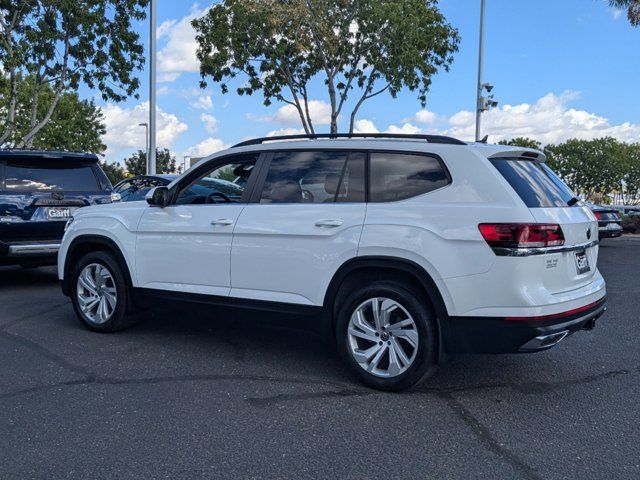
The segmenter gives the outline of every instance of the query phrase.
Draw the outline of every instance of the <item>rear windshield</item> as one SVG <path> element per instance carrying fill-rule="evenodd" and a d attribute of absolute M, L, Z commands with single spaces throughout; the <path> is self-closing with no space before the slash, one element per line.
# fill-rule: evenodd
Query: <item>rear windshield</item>
<path fill-rule="evenodd" d="M 490 159 L 491 162 L 503 176 L 529 208 L 550 207 L 566 207 L 568 201 L 575 196 L 566 184 L 545 164 L 527 160 L 515 159 Z"/>
<path fill-rule="evenodd" d="M 9 191 L 44 191 L 55 190 L 78 191 L 94 191 L 101 190 L 98 180 L 90 163 L 61 159 L 47 159 L 43 161 L 26 160 L 7 160 L 4 167 L 5 189 Z"/>

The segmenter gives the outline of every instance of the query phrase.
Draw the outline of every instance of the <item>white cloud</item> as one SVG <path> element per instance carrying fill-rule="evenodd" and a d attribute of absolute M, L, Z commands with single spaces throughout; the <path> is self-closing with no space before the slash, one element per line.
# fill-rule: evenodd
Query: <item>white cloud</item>
<path fill-rule="evenodd" d="M 628 122 L 616 124 L 610 122 L 607 118 L 588 111 L 571 108 L 571 103 L 579 97 L 579 92 L 567 91 L 561 94 L 549 93 L 531 104 L 525 103 L 504 106 L 484 113 L 482 117 L 482 135 L 488 135 L 491 143 L 518 137 L 530 137 L 538 140 L 544 144 L 559 143 L 571 138 L 588 139 L 610 136 L 623 141 L 634 142 L 640 141 L 640 125 Z M 420 119 L 434 121 L 427 127 L 421 128 L 405 120 L 402 126 L 390 125 L 383 131 L 389 133 L 407 133 L 411 134 L 426 133 L 445 134 L 465 140 L 473 140 L 475 133 L 475 112 L 465 110 L 461 110 L 447 118 L 436 114 L 420 115 L 420 111 L 412 118 L 417 124 Z M 361 119 L 356 122 L 354 131 L 358 133 L 372 133 L 380 130 L 371 120 Z"/>
<path fill-rule="evenodd" d="M 395 125 L 391 125 L 384 131 L 387 133 L 410 134 L 416 134 L 421 133 L 421 129 L 418 127 L 409 123 L 405 123 L 400 127 Z"/>
<path fill-rule="evenodd" d="M 206 9 L 200 10 L 197 5 L 194 5 L 188 15 L 178 20 L 169 20 L 164 22 L 158 27 L 157 34 L 159 38 L 166 38 L 166 45 L 158 51 L 158 63 L 159 81 L 170 82 L 176 80 L 182 73 L 189 72 L 199 72 L 199 65 L 195 53 L 197 48 L 197 44 L 195 38 L 195 31 L 191 24 L 192 20 L 199 17 L 206 13 Z"/>
<path fill-rule="evenodd" d="M 378 129 L 372 121 L 367 119 L 360 119 L 355 122 L 354 127 L 354 133 L 378 133 L 379 131 Z"/>
<path fill-rule="evenodd" d="M 217 130 L 218 120 L 212 115 L 204 113 L 203 112 L 200 116 L 200 120 L 204 121 L 205 127 L 205 128 L 208 132 L 213 133 Z"/>
<path fill-rule="evenodd" d="M 570 103 L 580 95 L 576 92 L 568 91 L 558 95 L 549 93 L 532 104 L 507 105 L 484 113 L 482 117 L 482 135 L 488 134 L 491 142 L 522 136 L 535 138 L 544 144 L 561 142 L 570 138 L 591 139 L 606 136 L 611 136 L 624 141 L 640 141 L 640 125 L 627 122 L 620 124 L 613 124 L 606 118 L 590 112 L 570 108 Z M 448 119 L 449 127 L 445 129 L 444 133 L 463 139 L 472 139 L 474 135 L 475 115 L 472 111 L 459 111 Z"/>
<path fill-rule="evenodd" d="M 423 109 L 416 112 L 414 116 L 408 119 L 403 120 L 403 122 L 409 122 L 413 121 L 417 123 L 433 125 L 437 120 L 437 116 L 435 113 L 425 109 Z"/>
<path fill-rule="evenodd" d="M 303 128 L 282 128 L 280 129 L 272 130 L 267 133 L 266 136 L 269 137 L 287 135 L 291 135 L 304 134 L 305 132 Z"/>
<path fill-rule="evenodd" d="M 309 100 L 309 110 L 312 121 L 315 125 L 325 125 L 330 123 L 331 115 L 331 110 L 330 105 L 326 102 L 318 100 Z M 289 125 L 300 124 L 300 117 L 297 109 L 292 105 L 288 104 L 279 108 L 273 116 L 267 117 L 262 117 L 266 120 L 282 124 Z"/>
<path fill-rule="evenodd" d="M 210 95 L 201 95 L 194 101 L 190 104 L 196 108 L 206 110 L 210 110 L 213 108 L 213 104 L 212 99 Z"/>
<path fill-rule="evenodd" d="M 223 150 L 230 147 L 223 140 L 219 138 L 209 137 L 201 142 L 187 149 L 184 153 L 184 155 L 192 157 L 202 157 L 210 155 L 218 151 Z"/>
<path fill-rule="evenodd" d="M 145 128 L 138 124 L 148 122 L 149 108 L 147 101 L 130 108 L 124 108 L 114 104 L 108 103 L 101 108 L 104 115 L 104 121 L 106 128 L 106 134 L 102 137 L 107 147 L 107 154 L 112 154 L 119 149 L 133 148 L 144 149 L 146 145 Z M 156 135 L 158 148 L 171 147 L 180 134 L 187 130 L 188 126 L 179 120 L 177 116 L 157 108 L 156 119 L 157 124 Z"/>

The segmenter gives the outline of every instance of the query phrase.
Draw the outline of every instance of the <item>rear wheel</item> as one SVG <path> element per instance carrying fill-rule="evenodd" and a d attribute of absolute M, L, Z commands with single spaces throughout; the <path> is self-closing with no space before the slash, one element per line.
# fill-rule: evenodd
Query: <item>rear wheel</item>
<path fill-rule="evenodd" d="M 130 306 L 129 292 L 123 271 L 118 262 L 113 255 L 107 252 L 100 251 L 89 253 L 82 257 L 73 271 L 71 278 L 71 293 L 73 305 L 76 313 L 85 326 L 92 330 L 102 332 L 111 332 L 127 328 L 137 321 Z"/>
<path fill-rule="evenodd" d="M 336 337 L 338 348 L 342 357 L 362 382 L 371 387 L 382 390 L 397 391 L 411 387 L 427 377 L 434 369 L 436 362 L 437 330 L 434 317 L 422 293 L 410 286 L 397 282 L 376 282 L 368 286 L 357 288 L 347 297 L 339 308 L 336 327 Z"/>

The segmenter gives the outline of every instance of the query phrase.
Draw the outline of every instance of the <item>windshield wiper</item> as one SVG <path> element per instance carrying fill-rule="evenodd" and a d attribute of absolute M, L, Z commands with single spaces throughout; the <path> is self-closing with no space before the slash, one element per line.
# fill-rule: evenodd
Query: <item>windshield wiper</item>
<path fill-rule="evenodd" d="M 567 201 L 567 205 L 570 207 L 571 207 L 577 204 L 581 200 L 577 197 L 572 197 L 571 199 Z"/>

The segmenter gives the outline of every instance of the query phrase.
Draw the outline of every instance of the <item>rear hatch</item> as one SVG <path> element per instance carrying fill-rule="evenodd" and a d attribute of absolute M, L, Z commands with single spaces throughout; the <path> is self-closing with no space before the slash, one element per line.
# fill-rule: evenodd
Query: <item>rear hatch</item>
<path fill-rule="evenodd" d="M 563 246 L 548 248 L 549 253 L 535 256 L 543 284 L 551 293 L 560 293 L 579 288 L 591 282 L 595 274 L 598 253 L 597 242 L 598 237 L 597 222 L 591 210 L 576 198 L 574 194 L 564 182 L 545 164 L 543 155 L 510 156 L 502 153 L 493 156 L 489 159 L 526 205 L 529 209 L 535 223 L 544 224 L 556 224 L 561 227 L 564 238 Z"/>
<path fill-rule="evenodd" d="M 95 157 L 34 154 L 35 155 L 12 155 L 0 156 L 0 241 L 10 243 L 37 240 L 50 240 L 62 238 L 65 221 L 79 208 L 93 204 L 111 202 L 111 185 L 99 166 Z"/>

